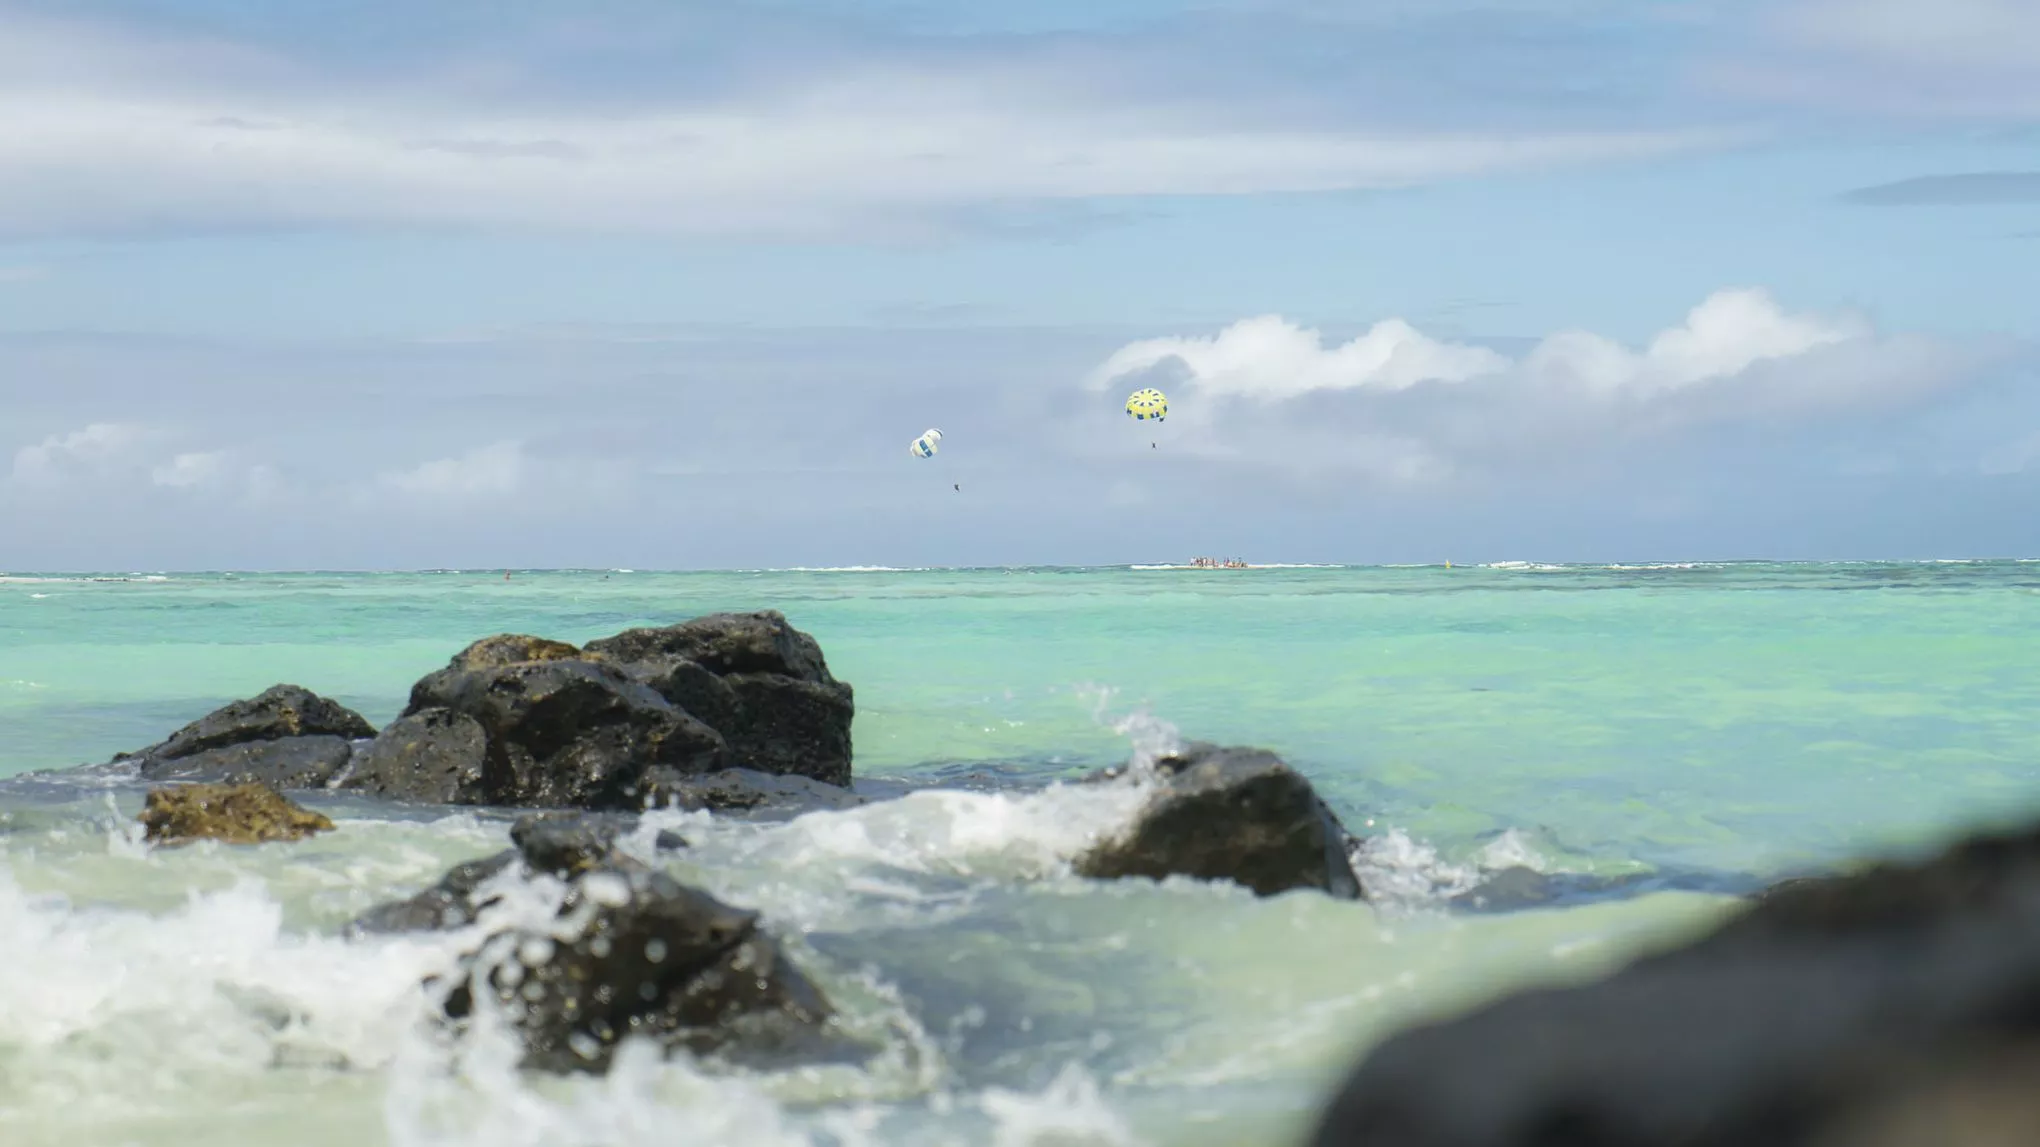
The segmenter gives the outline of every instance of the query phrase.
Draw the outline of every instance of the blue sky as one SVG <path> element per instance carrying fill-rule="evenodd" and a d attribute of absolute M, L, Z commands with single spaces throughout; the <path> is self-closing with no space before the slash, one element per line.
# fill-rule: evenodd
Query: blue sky
<path fill-rule="evenodd" d="M 1222 3 L 663 2 L 347 4 L 241 0 L 0 0 L 0 398 L 0 568 L 699 566 L 1137 561 L 1213 552 L 1331 561 L 2035 555 L 2040 275 L 2040 9 L 2014 0 L 1232 0 Z M 1173 417 L 1152 437 L 1117 413 L 1127 387 L 1167 388 Z M 904 445 L 929 424 L 946 430 L 940 457 L 916 462 Z"/>

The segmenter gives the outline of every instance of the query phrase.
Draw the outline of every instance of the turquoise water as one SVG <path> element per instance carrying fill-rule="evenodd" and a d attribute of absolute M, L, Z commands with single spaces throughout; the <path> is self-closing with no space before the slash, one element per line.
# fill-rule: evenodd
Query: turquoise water
<path fill-rule="evenodd" d="M 353 914 L 504 845 L 504 822 L 485 813 L 422 816 L 329 799 L 339 831 L 296 846 L 148 850 L 131 824 L 140 792 L 58 777 L 0 782 L 0 1142 L 585 1147 L 597 1144 L 1290 1144 L 1353 1054 L 1400 1025 L 1527 983 L 1578 977 L 1710 919 L 1733 901 L 1718 893 L 1777 873 L 1930 842 L 1969 824 L 2030 816 L 2040 804 L 2040 564 L 2002 563 L 1343 569 L 648 572 L 38 576 L 0 577 L 0 778 L 145 745 L 220 703 L 290 680 L 389 720 L 414 681 L 475 637 L 508 630 L 578 640 L 723 609 L 778 608 L 821 641 L 834 673 L 856 686 L 858 773 L 911 778 L 993 766 L 1041 782 L 1125 758 L 1131 741 L 1170 725 L 1187 737 L 1268 746 L 1299 766 L 1370 843 L 1358 857 L 1377 904 L 1337 904 L 1309 892 L 1260 901 L 1228 887 L 1077 880 L 1065 857 L 1128 813 L 1097 789 L 941 793 L 760 828 L 662 812 L 647 820 L 692 840 L 677 874 L 764 914 L 853 1022 L 886 1034 L 896 1054 L 863 1072 L 731 1077 L 682 1063 L 628 1065 L 603 1081 L 525 1078 L 479 1042 L 450 1051 L 422 1033 L 416 983 L 452 957 L 432 942 L 342 943 L 333 930 Z M 1688 889 L 1531 911 L 1473 915 L 1445 903 L 1485 871 L 1516 864 L 1559 872 L 1680 873 Z"/>
<path fill-rule="evenodd" d="M 165 580 L 0 582 L 0 775 L 107 756 L 146 743 L 214 705 L 287 679 L 347 701 L 379 723 L 398 712 L 410 684 L 474 637 L 506 630 L 577 640 L 721 609 L 776 607 L 820 639 L 835 673 L 857 686 L 856 754 L 863 773 L 908 774 L 947 761 L 1011 760 L 1073 771 L 1117 758 L 1124 742 L 1097 719 L 1102 687 L 1112 715 L 1143 704 L 1191 737 L 1271 746 L 1307 771 L 1348 816 L 1379 818 L 1435 842 L 1468 842 L 1513 827 L 1571 854 L 1740 872 L 1806 864 L 1934 835 L 1949 824 L 2031 811 L 2040 797 L 2040 565 L 2012 562 L 1662 567 L 676 573 L 571 572 L 182 576 Z"/>

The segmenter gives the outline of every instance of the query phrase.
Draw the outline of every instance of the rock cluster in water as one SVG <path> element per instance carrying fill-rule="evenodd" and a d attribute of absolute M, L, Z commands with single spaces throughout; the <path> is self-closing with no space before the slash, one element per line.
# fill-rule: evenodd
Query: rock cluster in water
<path fill-rule="evenodd" d="M 613 847 L 642 809 L 675 807 L 764 820 L 855 807 L 872 799 L 852 789 L 853 689 L 831 675 L 818 643 L 776 611 L 714 614 L 667 627 L 635 629 L 579 646 L 532 635 L 503 634 L 475 642 L 413 686 L 403 712 L 380 732 L 356 712 L 296 685 L 280 685 L 204 716 L 160 743 L 117 758 L 162 787 L 150 793 L 150 809 L 221 808 L 215 786 L 234 784 L 233 810 L 284 804 L 268 821 L 176 831 L 239 843 L 286 838 L 276 826 L 326 819 L 288 804 L 275 790 L 341 791 L 406 803 L 560 810 L 528 815 L 512 828 L 513 850 L 454 867 L 432 888 L 367 913 L 347 928 L 355 936 L 482 927 L 454 973 L 432 985 L 448 1023 L 469 1023 L 479 1009 L 494 1009 L 523 1035 L 528 1066 L 557 1071 L 603 1070 L 624 1035 L 645 1035 L 667 1047 L 747 1062 L 865 1057 L 874 1050 L 839 1033 L 832 1004 L 750 912 L 682 884 Z M 1263 896 L 1301 889 L 1358 899 L 1347 834 L 1302 776 L 1266 751 L 1195 745 L 1140 771 L 1150 795 L 1125 830 L 1071 860 L 1078 873 L 1100 879 L 1186 877 L 1238 883 Z M 498 919 L 505 882 L 560 881 L 558 910 L 546 921 Z M 1126 783 L 1126 770 L 1110 770 L 1090 783 Z M 686 840 L 663 832 L 658 848 L 687 848 Z"/>
<path fill-rule="evenodd" d="M 277 790 L 339 790 L 413 803 L 546 809 L 515 822 L 510 851 L 456 866 L 431 888 L 366 913 L 346 929 L 351 936 L 475 929 L 455 967 L 429 985 L 445 1022 L 462 1026 L 491 1011 L 521 1033 L 527 1066 L 554 1071 L 603 1071 L 624 1035 L 747 1064 L 861 1059 L 877 1049 L 843 1033 L 830 1000 L 752 913 L 678 882 L 614 846 L 648 806 L 770 818 L 867 804 L 851 777 L 852 689 L 831 676 L 818 644 L 775 612 L 715 615 L 576 645 L 519 634 L 483 639 L 414 685 L 403 713 L 381 732 L 346 707 L 291 684 L 233 703 L 122 759 L 155 784 L 141 818 L 154 843 L 291 841 L 334 826 Z M 1323 1113 L 1312 1147 L 1980 1147 L 2040 1142 L 2040 828 L 1965 842 L 1927 863 L 1779 884 L 1708 935 L 1582 986 L 1530 991 L 1392 1037 L 1364 1057 Z M 1348 834 L 1302 776 L 1267 751 L 1200 745 L 1086 779 L 1092 784 L 1142 782 L 1147 799 L 1126 826 L 1071 859 L 1077 873 L 1099 879 L 1187 877 L 1236 883 L 1263 897 L 1300 889 L 1359 899 Z M 1533 904 L 1554 894 L 1535 874 L 1513 869 L 1470 894 L 1470 904 Z M 533 918 L 526 894 L 549 881 L 557 900 Z M 688 848 L 681 836 L 660 833 L 657 850 Z"/>

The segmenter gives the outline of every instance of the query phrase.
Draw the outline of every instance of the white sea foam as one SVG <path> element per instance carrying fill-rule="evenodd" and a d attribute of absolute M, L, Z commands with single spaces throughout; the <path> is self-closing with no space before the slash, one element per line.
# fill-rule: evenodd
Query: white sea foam
<path fill-rule="evenodd" d="M 1095 1080 L 1077 1064 L 1070 1064 L 1039 1094 L 1025 1094 L 997 1088 L 987 1089 L 979 1101 L 982 1109 L 994 1119 L 992 1147 L 1133 1147 L 1140 1142 L 1104 1101 Z"/>
<path fill-rule="evenodd" d="M 21 1083 L 74 1084 L 87 1094 L 98 1089 L 105 1104 L 142 1104 L 219 1073 L 241 1074 L 284 1062 L 370 1069 L 390 1062 L 420 1015 L 420 980 L 448 964 L 448 935 L 361 947 L 330 937 L 285 932 L 281 907 L 258 882 L 243 880 L 224 890 L 192 894 L 182 907 L 164 914 L 76 905 L 59 896 L 25 894 L 7 870 L 0 872 L 0 946 L 7 952 L 7 974 L 0 978 L 0 1044 L 28 1052 L 18 1069 L 42 1078 Z"/>
<path fill-rule="evenodd" d="M 1075 692 L 1091 702 L 1093 721 L 1128 739 L 1131 752 L 1129 763 L 1134 773 L 1147 772 L 1158 758 L 1182 751 L 1181 733 L 1175 725 L 1154 715 L 1145 702 L 1121 714 L 1113 715 L 1110 710 L 1119 690 L 1111 686 L 1096 684 L 1084 684 L 1076 687 Z"/>
<path fill-rule="evenodd" d="M 1539 872 L 1551 872 L 1550 861 L 1523 833 L 1513 829 L 1505 831 L 1463 862 L 1446 859 L 1434 845 L 1414 838 L 1398 827 L 1358 840 L 1350 856 L 1355 869 L 1373 904 L 1393 911 L 1432 907 L 1477 888 L 1491 873 L 1517 866 Z"/>

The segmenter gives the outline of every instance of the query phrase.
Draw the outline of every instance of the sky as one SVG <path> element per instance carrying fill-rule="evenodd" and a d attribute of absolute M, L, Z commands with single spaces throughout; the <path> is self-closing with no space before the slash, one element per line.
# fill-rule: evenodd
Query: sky
<path fill-rule="evenodd" d="M 0 0 L 0 571 L 1110 564 L 1236 555 L 1268 563 L 2040 557 L 2040 7 L 2021 0 L 693 0 L 436 0 Z M 1122 404 L 1144 385 L 1169 394 L 1167 422 L 1134 424 Z M 930 426 L 945 434 L 935 459 L 912 458 L 907 443 Z"/>

